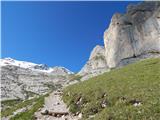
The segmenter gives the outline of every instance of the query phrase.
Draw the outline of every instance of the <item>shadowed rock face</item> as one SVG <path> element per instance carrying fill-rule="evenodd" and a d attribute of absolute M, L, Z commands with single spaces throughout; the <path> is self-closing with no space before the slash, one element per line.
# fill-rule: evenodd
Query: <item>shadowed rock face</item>
<path fill-rule="evenodd" d="M 117 13 L 113 15 L 110 26 L 109 27 L 104 33 L 105 54 L 107 65 L 111 68 L 115 67 L 124 59 L 141 56 L 142 55 L 149 53 L 155 54 L 159 54 L 160 52 L 160 2 L 144 2 L 137 5 L 129 5 L 127 9 L 127 13 L 125 14 L 121 14 Z"/>

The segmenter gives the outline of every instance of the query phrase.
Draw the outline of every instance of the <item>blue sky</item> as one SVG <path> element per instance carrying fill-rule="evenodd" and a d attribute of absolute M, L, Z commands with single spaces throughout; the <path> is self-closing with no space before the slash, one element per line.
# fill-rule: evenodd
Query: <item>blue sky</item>
<path fill-rule="evenodd" d="M 120 1 L 118 2 L 113 1 L 109 2 L 2 2 L 2 58 L 6 57 L 10 57 L 15 59 L 20 60 L 28 61 L 36 63 L 44 63 L 50 66 L 63 66 L 75 72 L 79 71 L 88 59 L 91 51 L 97 44 L 103 45 L 103 34 L 105 30 L 108 26 L 110 22 L 112 15 L 116 12 L 125 13 L 126 7 L 129 3 L 137 3 L 135 2 L 124 2 Z"/>

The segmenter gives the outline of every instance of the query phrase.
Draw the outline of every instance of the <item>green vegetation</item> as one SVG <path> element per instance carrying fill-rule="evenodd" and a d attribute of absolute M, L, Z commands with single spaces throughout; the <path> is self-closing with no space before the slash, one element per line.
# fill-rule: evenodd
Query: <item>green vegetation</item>
<path fill-rule="evenodd" d="M 36 101 L 36 98 L 28 100 L 25 101 L 17 100 L 10 100 L 4 101 L 3 100 L 2 105 L 4 104 L 9 106 L 9 107 L 1 111 L 1 115 L 2 117 L 12 115 L 13 113 L 14 112 L 19 109 L 27 106 L 30 105 L 35 101 Z"/>
<path fill-rule="evenodd" d="M 53 91 L 62 87 L 62 85 L 57 83 L 58 84 L 52 83 L 47 83 L 43 85 L 47 86 L 50 90 L 51 91 Z"/>
<path fill-rule="evenodd" d="M 43 85 L 47 87 L 51 90 L 55 90 L 56 88 L 56 86 L 52 83 L 46 83 Z"/>
<path fill-rule="evenodd" d="M 79 81 L 81 81 L 79 80 L 83 77 L 77 74 L 73 74 L 69 76 L 69 80 L 72 81 L 76 80 Z"/>
<path fill-rule="evenodd" d="M 41 96 L 37 99 L 35 100 L 35 104 L 32 105 L 34 106 L 30 107 L 32 108 L 26 111 L 27 112 L 23 112 L 19 114 L 18 114 L 11 118 L 11 120 L 34 120 L 34 114 L 39 108 L 43 107 L 44 102 L 44 98 L 48 96 L 50 94 L 46 94 L 48 95 Z"/>
<path fill-rule="evenodd" d="M 95 56 L 94 59 L 97 60 L 104 60 L 105 62 L 105 56 L 99 55 L 100 56 Z"/>
<path fill-rule="evenodd" d="M 26 94 L 26 98 L 37 96 L 38 96 L 38 94 L 33 92 L 24 90 L 24 94 Z"/>
<path fill-rule="evenodd" d="M 8 106 L 9 107 L 14 105 L 22 101 L 19 99 L 13 99 L 11 100 L 6 100 L 1 102 L 1 105 L 4 106 Z"/>
<path fill-rule="evenodd" d="M 87 119 L 90 115 L 94 115 L 94 117 L 89 119 L 100 120 L 160 120 L 160 91 L 159 93 L 160 85 L 160 58 L 150 59 L 145 60 L 123 67 L 123 68 L 111 70 L 111 71 L 102 75 L 92 78 L 88 80 L 68 87 L 64 89 L 63 99 L 70 108 L 71 113 L 75 113 L 78 111 L 83 114 L 83 119 Z M 141 105 L 135 106 L 136 103 Z"/>

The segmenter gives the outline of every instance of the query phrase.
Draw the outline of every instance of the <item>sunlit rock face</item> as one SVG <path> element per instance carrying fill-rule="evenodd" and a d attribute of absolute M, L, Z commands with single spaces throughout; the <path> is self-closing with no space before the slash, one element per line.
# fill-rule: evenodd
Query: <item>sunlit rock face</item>
<path fill-rule="evenodd" d="M 123 66 L 134 62 L 143 59 L 156 57 L 160 57 L 160 2 L 151 2 L 147 1 L 149 2 L 142 2 L 138 4 L 133 5 L 129 5 L 127 8 L 127 12 L 125 14 L 115 13 L 112 18 L 109 27 L 104 33 L 104 47 L 102 46 L 98 46 L 98 45 L 93 49 L 89 58 L 89 59 L 84 66 L 80 71 L 78 74 L 82 75 L 84 79 L 98 75 L 104 72 L 108 71 L 112 68 L 115 68 Z M 86 78 L 83 76 L 87 76 Z"/>
<path fill-rule="evenodd" d="M 29 62 L 15 60 L 11 58 L 3 58 L 5 59 L 0 59 L 1 77 L 1 100 L 18 99 L 26 99 L 34 95 L 40 95 L 45 94 L 50 91 L 48 90 L 54 89 L 56 85 L 61 85 L 63 86 L 67 81 L 68 83 L 68 76 L 74 73 L 63 67 L 53 67 L 53 68 L 46 66 L 48 65 L 41 64 L 37 64 Z"/>
<path fill-rule="evenodd" d="M 78 74 L 82 76 L 86 76 L 84 77 L 83 78 L 83 79 L 87 79 L 89 78 L 105 72 L 106 71 L 108 67 L 107 68 L 107 63 L 105 57 L 105 50 L 103 46 L 98 45 L 94 47 L 90 55 L 89 59 L 84 66 L 80 71 Z"/>
<path fill-rule="evenodd" d="M 105 55 L 108 67 L 111 68 L 118 66 L 124 60 L 130 58 L 134 58 L 138 57 L 142 55 L 149 55 L 151 54 L 153 58 L 153 53 L 155 56 L 159 55 L 160 51 L 160 2 L 143 2 L 137 5 L 129 5 L 127 9 L 127 13 L 125 14 L 121 14 L 117 13 L 113 15 L 111 22 L 108 29 L 104 32 Z"/>

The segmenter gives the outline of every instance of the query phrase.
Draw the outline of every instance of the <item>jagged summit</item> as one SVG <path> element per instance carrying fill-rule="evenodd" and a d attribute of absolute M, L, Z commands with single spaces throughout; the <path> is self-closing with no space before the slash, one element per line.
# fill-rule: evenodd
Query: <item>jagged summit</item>
<path fill-rule="evenodd" d="M 65 73 L 69 74 L 73 74 L 75 73 L 66 68 L 61 66 L 56 66 L 52 68 L 52 73 L 56 73 L 55 72 L 58 74 L 58 73 L 63 74 L 67 74 Z"/>

